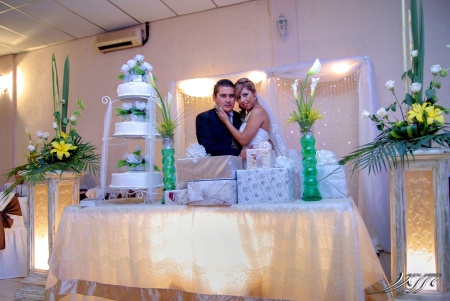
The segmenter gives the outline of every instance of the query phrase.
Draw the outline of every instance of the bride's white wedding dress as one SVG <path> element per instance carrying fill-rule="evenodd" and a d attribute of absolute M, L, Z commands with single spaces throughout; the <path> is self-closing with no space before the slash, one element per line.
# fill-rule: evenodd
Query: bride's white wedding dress
<path fill-rule="evenodd" d="M 270 140 L 270 137 L 269 133 L 265 130 L 261 128 L 259 128 L 252 140 L 244 147 L 252 145 L 257 148 L 260 144 L 260 143 L 265 142 Z M 250 112 L 246 117 L 244 121 L 239 129 L 240 132 L 243 132 L 247 124 L 247 121 L 251 113 L 251 110 Z"/>

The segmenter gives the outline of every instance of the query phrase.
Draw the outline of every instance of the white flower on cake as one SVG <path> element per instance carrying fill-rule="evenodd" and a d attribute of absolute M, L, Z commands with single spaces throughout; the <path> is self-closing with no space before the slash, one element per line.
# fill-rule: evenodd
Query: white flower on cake
<path fill-rule="evenodd" d="M 141 167 L 145 167 L 145 160 L 143 156 L 141 154 L 141 148 L 137 147 L 135 152 L 129 154 L 125 154 L 124 159 L 118 161 L 116 167 L 119 168 L 123 166 L 126 166 L 132 168 Z"/>
<path fill-rule="evenodd" d="M 123 110 L 131 110 L 133 106 L 132 103 L 123 103 L 121 107 Z"/>
<path fill-rule="evenodd" d="M 114 116 L 121 116 L 125 119 L 129 119 L 130 121 L 143 122 L 145 121 L 146 111 L 146 103 L 144 102 L 136 101 L 133 103 L 135 104 L 124 102 L 120 108 L 116 108 L 116 115 Z"/>
<path fill-rule="evenodd" d="M 144 111 L 146 110 L 146 103 L 144 102 L 136 101 L 135 103 L 135 107 L 137 110 Z"/>
<path fill-rule="evenodd" d="M 133 59 L 129 60 L 126 64 L 122 65 L 121 70 L 123 74 L 119 74 L 119 79 L 123 79 L 126 82 L 138 81 L 139 82 L 146 82 L 148 73 L 152 72 L 153 68 L 148 62 L 144 62 L 144 56 L 138 53 Z"/>

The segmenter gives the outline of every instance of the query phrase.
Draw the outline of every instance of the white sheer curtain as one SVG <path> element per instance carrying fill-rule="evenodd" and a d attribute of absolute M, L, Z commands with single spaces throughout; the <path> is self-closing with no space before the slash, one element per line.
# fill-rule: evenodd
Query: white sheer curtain
<path fill-rule="evenodd" d="M 369 142 L 378 134 L 376 127 L 367 119 L 361 119 L 360 114 L 364 109 L 373 112 L 380 108 L 373 67 L 369 57 L 364 56 L 332 60 L 321 60 L 322 67 L 319 73 L 320 81 L 316 89 L 316 96 L 314 106 L 320 110 L 324 118 L 316 122 L 314 128 L 317 149 L 324 149 L 332 151 L 340 158 L 350 152 L 359 145 Z M 198 79 L 206 82 L 208 86 L 203 88 L 210 89 L 204 98 L 193 96 L 181 88 L 188 80 L 171 83 L 169 90 L 174 97 L 175 106 L 182 116 L 176 135 L 176 154 L 179 159 L 185 157 L 185 150 L 191 143 L 197 143 L 195 132 L 195 120 L 197 113 L 213 108 L 212 92 L 213 86 L 216 81 L 223 78 L 228 78 L 234 82 L 241 77 L 247 77 L 251 79 L 255 72 L 265 73 L 265 78 L 257 84 L 258 92 L 270 106 L 283 129 L 288 148 L 300 154 L 300 134 L 298 125 L 286 123 L 291 111 L 295 110 L 291 85 L 295 79 L 303 79 L 314 61 L 308 61 L 295 64 L 256 70 L 217 75 Z M 374 243 L 385 250 L 390 250 L 389 217 L 389 188 L 387 173 L 375 176 L 368 175 L 366 171 L 349 174 L 348 184 L 350 193 L 361 211 Z"/>

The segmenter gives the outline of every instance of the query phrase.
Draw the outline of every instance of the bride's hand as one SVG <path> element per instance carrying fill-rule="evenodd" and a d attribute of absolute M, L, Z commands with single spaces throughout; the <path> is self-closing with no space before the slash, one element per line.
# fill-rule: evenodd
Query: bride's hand
<path fill-rule="evenodd" d="M 229 122 L 229 116 L 225 113 L 221 107 L 217 107 L 216 105 L 216 113 L 217 113 L 219 118 L 222 122 L 226 123 L 227 119 Z"/>

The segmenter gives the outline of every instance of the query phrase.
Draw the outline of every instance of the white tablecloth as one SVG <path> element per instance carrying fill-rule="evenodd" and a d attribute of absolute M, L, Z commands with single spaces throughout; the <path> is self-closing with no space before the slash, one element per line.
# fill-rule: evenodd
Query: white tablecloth
<path fill-rule="evenodd" d="M 229 207 L 196 207 L 136 204 L 122 205 L 105 205 L 83 208 L 72 206 L 66 208 L 61 219 L 49 262 L 50 269 L 46 287 L 46 300 L 58 300 L 66 294 L 76 294 L 104 297 L 119 300 L 167 300 L 169 296 L 176 300 L 230 300 L 228 296 L 236 296 L 236 300 L 258 300 L 262 298 L 300 300 L 365 300 L 365 289 L 384 282 L 384 274 L 363 221 L 351 199 L 334 199 L 315 202 L 298 202 L 281 204 L 234 205 Z"/>
<path fill-rule="evenodd" d="M 5 249 L 0 250 L 0 279 L 5 279 L 21 277 L 28 277 L 28 269 L 27 248 L 28 244 L 27 239 L 27 232 L 25 220 L 28 226 L 28 205 L 27 198 L 19 197 L 19 201 L 21 208 L 22 216 L 13 215 L 9 215 L 14 221 L 14 222 L 11 228 L 5 228 Z M 0 206 L 0 212 L 6 207 L 7 202 L 2 202 Z"/>

